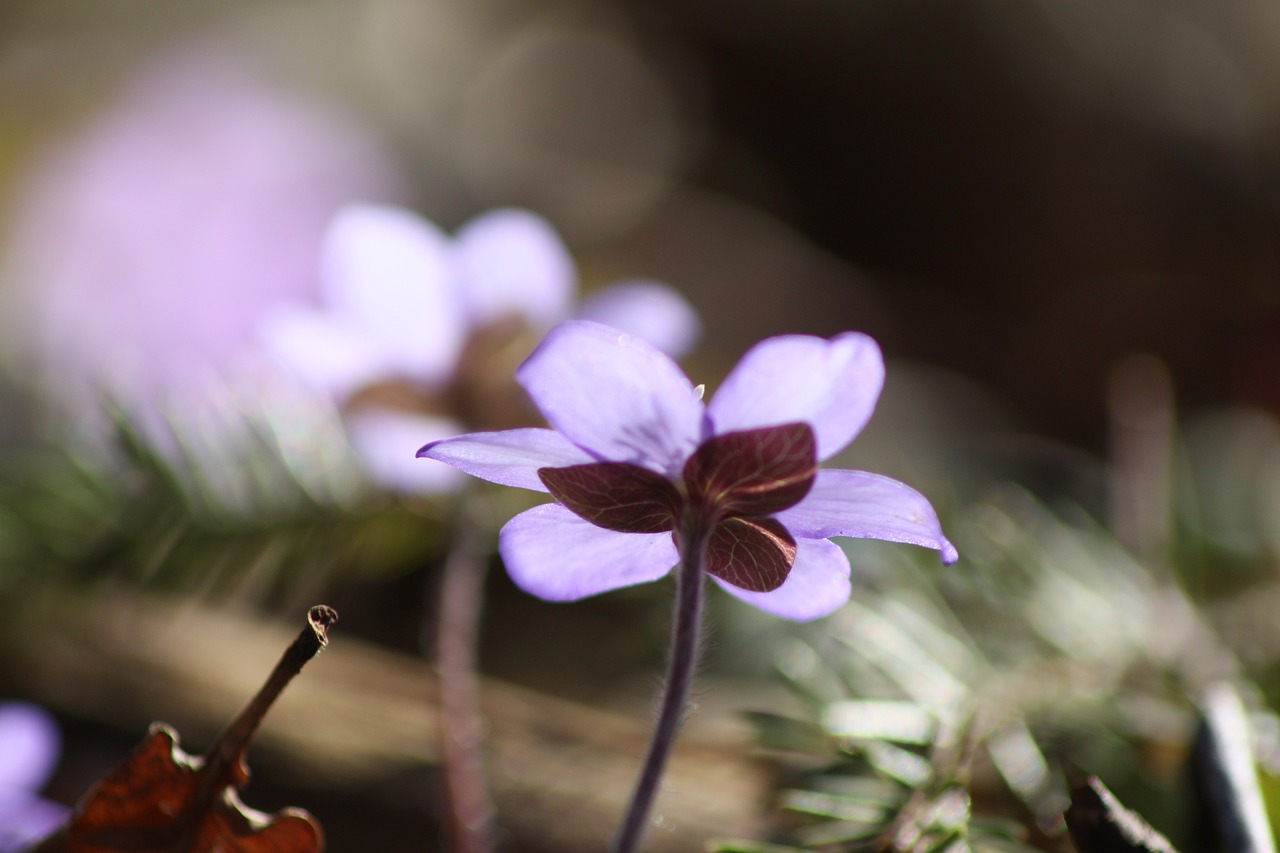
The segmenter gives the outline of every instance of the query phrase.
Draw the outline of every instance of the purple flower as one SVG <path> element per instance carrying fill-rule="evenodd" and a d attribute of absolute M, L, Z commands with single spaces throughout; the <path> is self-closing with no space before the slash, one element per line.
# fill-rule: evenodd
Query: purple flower
<path fill-rule="evenodd" d="M 679 294 L 656 282 L 630 280 L 599 291 L 575 309 L 576 274 L 572 259 L 550 225 L 532 213 L 513 209 L 494 210 L 466 223 L 452 238 L 407 209 L 356 204 L 341 211 L 329 228 L 321 257 L 321 306 L 297 305 L 270 315 L 262 331 L 267 346 L 290 370 L 344 406 L 349 438 L 377 482 L 402 491 L 432 493 L 458 486 L 458 475 L 445 467 L 412 465 L 411 454 L 429 437 L 455 435 L 469 426 L 508 425 L 513 417 L 491 411 L 519 398 L 518 389 L 505 387 L 512 369 L 547 329 L 574 314 L 614 323 L 674 354 L 687 350 L 698 334 L 697 316 Z M 514 422 L 527 422 L 522 410 Z M 495 359 L 502 369 L 487 369 Z"/>
<path fill-rule="evenodd" d="M 31 362 L 25 371 L 46 381 L 53 395 L 81 410 L 96 410 L 103 391 L 143 415 L 173 397 L 203 397 L 214 386 L 251 369 L 258 356 L 256 327 L 264 310 L 314 291 L 317 248 L 326 223 L 343 204 L 355 198 L 394 198 L 395 173 L 384 154 L 362 131 L 317 106 L 270 86 L 251 72 L 245 58 L 216 44 L 187 45 L 143 65 L 116 98 L 81 130 L 45 148 L 21 187 L 4 236 L 3 278 L 14 286 L 3 311 L 4 344 Z"/>
<path fill-rule="evenodd" d="M 22 850 L 29 844 L 46 836 L 59 826 L 68 811 L 66 807 L 42 799 L 35 794 L 44 784 L 55 766 L 60 748 L 60 740 L 56 725 L 47 713 L 35 706 L 21 702 L 0 703 L 0 853 Z"/>
<path fill-rule="evenodd" d="M 479 433 L 430 442 L 417 453 L 495 483 L 548 492 L 557 500 L 516 515 L 501 531 L 499 547 L 512 579 L 527 592 L 548 600 L 570 601 L 664 576 L 679 560 L 674 533 L 691 522 L 711 530 L 704 567 L 726 591 L 777 616 L 804 621 L 828 614 L 848 600 L 850 567 L 844 552 L 827 538 L 845 536 L 914 544 L 938 550 L 946 564 L 958 558 L 927 499 L 904 484 L 873 473 L 818 468 L 816 464 L 844 448 L 869 421 L 885 374 L 879 348 L 871 338 L 851 331 L 829 340 L 795 334 L 761 341 L 743 357 L 708 404 L 672 360 L 652 346 L 616 329 L 590 322 L 569 322 L 553 330 L 516 373 L 519 380 L 552 428 Z"/>

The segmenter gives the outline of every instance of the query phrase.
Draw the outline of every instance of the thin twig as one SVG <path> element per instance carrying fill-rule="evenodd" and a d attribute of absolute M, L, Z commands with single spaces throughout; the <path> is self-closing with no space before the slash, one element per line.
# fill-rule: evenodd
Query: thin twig
<path fill-rule="evenodd" d="M 199 814 L 210 808 L 213 802 L 227 786 L 239 787 L 247 780 L 248 772 L 244 757 L 249 743 L 271 707 L 284 689 L 302 669 L 328 642 L 327 630 L 339 619 L 334 608 L 318 604 L 308 610 L 308 623 L 285 651 L 261 688 L 217 737 L 204 756 L 205 765 L 198 786 L 186 806 L 186 812 Z M 173 848 L 177 850 L 190 849 L 190 838 Z M 191 821 L 189 833 L 198 832 L 198 823 Z"/>
<path fill-rule="evenodd" d="M 248 744 L 271 706 L 289 683 L 301 670 L 328 642 L 327 630 L 338 620 L 338 614 L 333 608 L 323 605 L 311 607 L 308 613 L 308 623 L 286 650 L 263 686 L 216 739 L 204 757 L 209 767 L 224 766 L 231 770 L 242 760 Z"/>

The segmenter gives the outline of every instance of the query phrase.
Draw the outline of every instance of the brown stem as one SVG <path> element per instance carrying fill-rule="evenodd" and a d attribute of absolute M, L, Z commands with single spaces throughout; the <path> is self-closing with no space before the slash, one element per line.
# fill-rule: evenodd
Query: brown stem
<path fill-rule="evenodd" d="M 684 520 L 677 536 L 681 562 L 676 571 L 676 597 L 673 614 L 672 635 L 665 688 L 658 717 L 644 762 L 624 817 L 611 848 L 611 853 L 632 853 L 637 850 L 645 832 L 660 783 L 686 711 L 699 652 L 705 556 L 712 526 L 694 514 Z"/>
<path fill-rule="evenodd" d="M 288 647 L 262 687 L 225 729 L 219 735 L 205 755 L 207 766 L 224 765 L 229 769 L 236 767 L 235 761 L 242 762 L 247 746 L 271 706 L 289 683 L 301 670 L 328 642 L 327 630 L 338 620 L 338 614 L 333 608 L 323 605 L 311 607 L 308 613 L 308 624 Z M 220 776 L 206 770 L 206 776 Z M 246 772 L 240 767 L 237 774 Z"/>
<path fill-rule="evenodd" d="M 318 604 L 308 610 L 308 623 L 285 651 L 261 688 L 217 737 L 204 756 L 205 765 L 198 786 L 184 809 L 189 813 L 204 813 L 227 786 L 240 787 L 248 778 L 248 770 L 244 760 L 248 745 L 271 706 L 289 683 L 301 670 L 328 642 L 327 630 L 339 617 L 333 608 Z M 172 849 L 182 851 L 190 848 L 190 841 L 185 839 Z M 198 830 L 198 822 L 191 822 L 191 832 Z"/>
<path fill-rule="evenodd" d="M 490 853 L 494 848 L 494 809 L 486 781 L 483 742 L 484 731 L 477 666 L 477 650 L 488 558 L 470 508 L 474 501 L 466 501 L 458 518 L 454 543 L 444 565 L 441 581 L 436 646 L 441 708 L 440 734 L 447 835 L 453 853 Z"/>

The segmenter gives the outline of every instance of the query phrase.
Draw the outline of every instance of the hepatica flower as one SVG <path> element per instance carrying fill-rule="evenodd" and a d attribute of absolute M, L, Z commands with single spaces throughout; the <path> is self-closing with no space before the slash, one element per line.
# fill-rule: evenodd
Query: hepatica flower
<path fill-rule="evenodd" d="M 53 397 L 71 405 L 78 420 L 94 417 L 103 392 L 138 416 L 212 397 L 221 386 L 252 372 L 258 356 L 257 326 L 264 311 L 313 291 L 319 242 L 327 222 L 344 203 L 357 198 L 394 198 L 398 174 L 375 140 L 332 112 L 260 79 L 236 49 L 204 42 L 183 46 L 140 65 L 126 87 L 82 128 L 42 149 L 19 188 L 0 237 L 0 276 L 8 286 L 0 289 L 0 349 L 13 353 L 24 373 L 42 379 Z"/>
<path fill-rule="evenodd" d="M 320 265 L 321 304 L 295 306 L 270 315 L 262 331 L 268 349 L 309 384 L 331 395 L 343 408 L 350 440 L 376 481 L 399 491 L 427 493 L 445 491 L 457 485 L 456 473 L 443 467 L 414 465 L 411 454 L 428 438 L 455 435 L 464 429 L 532 422 L 517 388 L 509 387 L 511 371 L 547 329 L 572 316 L 606 320 L 677 355 L 687 349 L 698 335 L 698 318 L 685 300 L 667 286 L 652 281 L 628 281 L 612 285 L 575 304 L 577 277 L 571 256 L 549 223 L 528 211 L 498 208 L 469 221 L 450 238 L 432 223 L 401 207 L 351 204 L 334 219 L 325 238 Z"/>
<path fill-rule="evenodd" d="M 66 807 L 40 798 L 37 792 L 53 771 L 60 748 L 60 737 L 55 723 L 44 710 L 24 702 L 0 702 L 0 853 L 23 850 L 32 843 L 46 836 L 58 827 L 68 811 Z"/>
<path fill-rule="evenodd" d="M 819 468 L 818 464 L 844 448 L 867 423 L 882 387 L 884 371 L 880 350 L 871 338 L 851 331 L 829 340 L 797 335 L 767 339 L 749 350 L 708 403 L 671 359 L 641 339 L 597 323 L 576 321 L 556 327 L 517 371 L 517 377 L 551 427 L 478 433 L 431 442 L 417 453 L 495 483 L 548 492 L 556 500 L 517 515 L 501 530 L 499 548 L 509 572 L 519 587 L 545 600 L 568 601 L 663 577 L 680 561 L 682 549 L 700 548 L 703 568 L 726 591 L 777 616 L 798 620 L 818 618 L 841 606 L 850 595 L 849 560 L 830 536 L 871 538 L 935 548 L 945 564 L 958 558 L 927 499 L 901 482 L 868 472 Z"/>
<path fill-rule="evenodd" d="M 549 600 L 573 600 L 664 576 L 679 564 L 666 690 L 645 762 L 611 851 L 629 853 L 637 849 L 687 702 L 697 653 L 704 572 L 732 594 L 778 616 L 800 620 L 824 616 L 848 601 L 850 564 L 831 536 L 876 538 L 934 548 L 948 564 L 958 557 L 926 499 L 902 483 L 867 472 L 819 469 L 818 464 L 846 446 L 870 419 L 885 373 L 879 347 L 867 336 L 850 332 L 828 340 L 807 336 L 780 336 L 758 344 L 732 369 L 709 404 L 668 355 L 617 328 L 576 320 L 554 328 L 515 374 L 550 426 L 471 434 L 427 443 L 417 454 L 500 484 L 548 492 L 556 500 L 515 516 L 501 530 L 498 547 L 514 581 L 528 592 Z"/>

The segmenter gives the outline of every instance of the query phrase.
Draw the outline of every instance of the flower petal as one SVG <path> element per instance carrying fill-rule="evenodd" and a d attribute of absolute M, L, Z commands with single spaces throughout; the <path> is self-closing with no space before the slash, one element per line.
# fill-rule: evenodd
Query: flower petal
<path fill-rule="evenodd" d="M 713 436 L 700 445 L 684 466 L 683 477 L 692 503 L 722 516 L 763 516 L 772 515 L 801 501 L 810 489 L 816 473 L 815 441 L 812 429 L 805 422 Z"/>
<path fill-rule="evenodd" d="M 375 343 L 405 376 L 427 382 L 442 382 L 450 373 L 466 334 L 457 282 L 453 277 L 447 239 L 433 224 L 407 210 L 388 206 L 354 205 L 343 209 L 331 224 L 323 245 L 321 279 L 327 304 L 334 314 L 356 326 Z"/>
<path fill-rule="evenodd" d="M 779 588 L 787 577 L 796 556 L 796 542 L 784 526 L 772 518 L 754 519 L 730 518 L 716 525 L 708 542 L 705 567 L 707 573 L 738 588 L 758 592 L 766 592 Z"/>
<path fill-rule="evenodd" d="M 0 851 L 26 851 L 34 848 L 35 844 L 53 833 L 65 820 L 70 810 L 65 806 L 21 791 L 0 790 Z"/>
<path fill-rule="evenodd" d="M 603 461 L 630 462 L 674 479 L 698 443 L 702 424 L 703 406 L 689 380 L 671 359 L 644 341 L 607 326 L 584 321 L 571 321 L 553 329 L 517 371 L 517 378 L 549 423 L 573 442 Z"/>
<path fill-rule="evenodd" d="M 796 621 L 808 621 L 828 615 L 848 602 L 851 590 L 849 559 L 838 546 L 826 540 L 797 538 L 796 557 L 787 578 L 780 587 L 770 592 L 752 592 L 726 583 L 717 578 L 716 582 L 730 594 L 773 615 Z"/>
<path fill-rule="evenodd" d="M 592 293 L 579 303 L 577 317 L 613 326 L 647 341 L 670 356 L 678 358 L 691 350 L 701 334 L 701 324 L 697 313 L 685 298 L 672 288 L 662 283 L 643 280 L 616 283 Z"/>
<path fill-rule="evenodd" d="M 503 485 L 545 492 L 547 488 L 537 474 L 540 468 L 555 468 L 594 462 L 593 458 L 554 430 L 538 428 L 525 428 L 495 432 L 474 433 L 430 442 L 417 451 L 418 458 L 441 461 L 473 476 Z"/>
<path fill-rule="evenodd" d="M 656 533 L 672 531 L 682 499 L 675 486 L 667 479 L 647 469 L 627 463 L 603 462 L 556 468 L 543 468 L 537 473 L 552 495 L 575 514 L 597 526 L 623 533 Z"/>
<path fill-rule="evenodd" d="M 797 505 L 778 514 L 778 519 L 798 537 L 820 539 L 835 536 L 876 539 L 917 545 L 938 550 L 944 563 L 951 564 L 959 558 L 956 549 L 943 533 L 937 515 L 926 498 L 905 484 L 874 473 L 848 470 L 830 469 L 819 471 L 814 485 L 806 498 Z"/>
<path fill-rule="evenodd" d="M 393 361 L 359 329 L 331 314 L 306 307 L 292 306 L 269 312 L 262 320 L 259 336 L 268 355 L 312 388 L 328 393 L 339 399 L 344 399 L 360 387 L 394 372 Z"/>
<path fill-rule="evenodd" d="M 455 268 L 472 326 L 483 326 L 512 314 L 522 315 L 539 332 L 568 317 L 576 283 L 576 273 L 572 259 L 555 231 L 544 219 L 526 211 L 515 209 L 499 209 L 477 217 L 461 228 L 455 236 L 453 251 Z"/>
<path fill-rule="evenodd" d="M 436 436 L 456 435 L 461 426 L 451 419 L 425 416 L 383 408 L 366 408 L 352 414 L 347 420 L 348 440 L 360 456 L 369 475 L 381 486 L 399 493 L 428 495 L 452 492 L 460 488 L 465 479 L 459 471 L 440 465 L 424 465 L 413 458 L 423 440 Z"/>
<path fill-rule="evenodd" d="M 816 433 L 818 460 L 826 459 L 846 446 L 868 422 L 884 382 L 884 365 L 877 343 L 864 334 L 848 332 L 829 340 L 793 334 L 764 340 L 747 352 L 726 378 L 707 407 L 716 434 L 798 421 L 810 423 Z"/>
<path fill-rule="evenodd" d="M 0 704 L 0 791 L 24 790 L 34 792 L 44 785 L 57 761 L 60 749 L 60 738 L 57 726 L 52 717 L 42 709 L 29 703 L 16 701 Z"/>
<path fill-rule="evenodd" d="M 672 536 L 666 533 L 648 534 L 619 533 L 598 527 L 580 518 L 559 504 L 548 503 L 519 514 L 504 526 L 499 537 L 499 551 L 515 584 L 528 593 L 550 601 L 572 601 L 614 589 L 656 580 L 666 575 L 679 559 Z"/>

